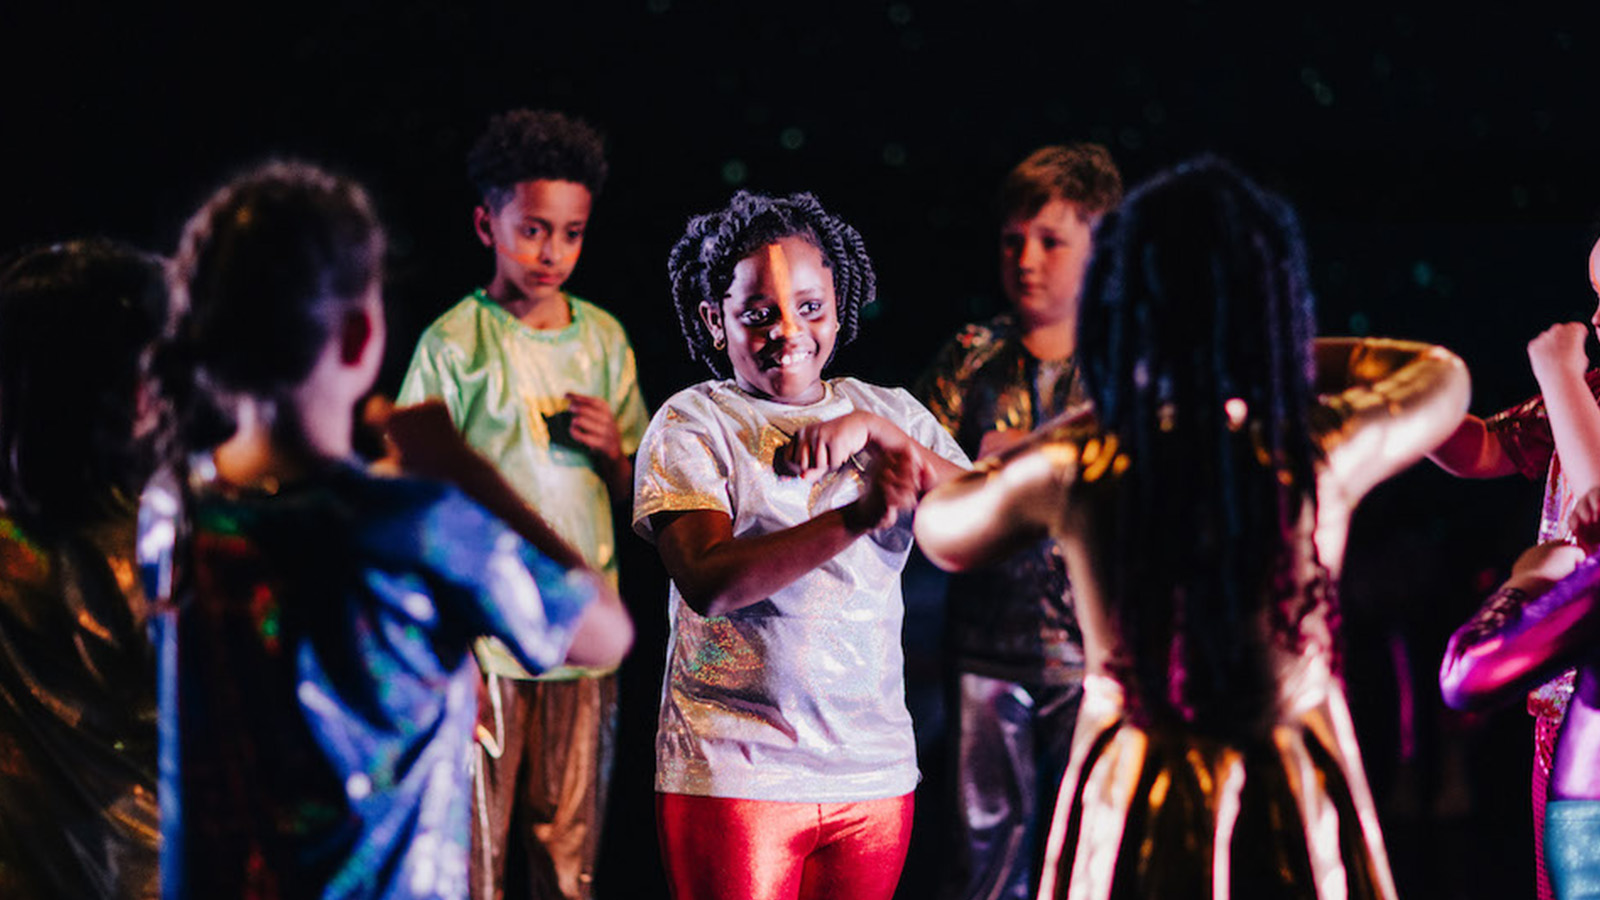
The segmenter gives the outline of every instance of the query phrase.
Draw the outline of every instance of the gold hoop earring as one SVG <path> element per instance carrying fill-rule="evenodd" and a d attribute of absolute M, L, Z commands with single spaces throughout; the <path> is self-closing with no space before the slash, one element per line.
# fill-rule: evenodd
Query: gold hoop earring
<path fill-rule="evenodd" d="M 725 349 L 726 343 L 724 337 L 721 335 L 714 336 L 712 345 L 714 350 L 720 351 Z"/>

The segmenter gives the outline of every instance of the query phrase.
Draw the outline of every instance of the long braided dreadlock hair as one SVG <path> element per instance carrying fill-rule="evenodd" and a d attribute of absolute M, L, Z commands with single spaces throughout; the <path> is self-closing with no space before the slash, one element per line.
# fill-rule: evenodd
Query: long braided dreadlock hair
<path fill-rule="evenodd" d="M 1305 417 L 1314 398 L 1310 343 L 1315 325 L 1299 227 L 1290 207 L 1220 160 L 1202 157 L 1146 182 L 1101 223 L 1081 305 L 1079 340 L 1085 383 L 1102 425 L 1130 462 L 1115 488 L 1113 534 L 1107 536 L 1109 595 L 1126 656 L 1115 663 L 1134 688 L 1130 707 L 1147 721 L 1175 721 L 1197 732 L 1224 735 L 1259 733 L 1273 704 L 1265 641 L 1301 647 L 1301 622 L 1312 604 L 1325 601 L 1326 572 L 1294 537 L 1307 509 L 1314 508 L 1316 448 Z M 1299 573 L 1308 553 L 1319 574 L 1308 591 Z M 1073 490 L 1096 490 L 1095 484 L 1079 483 Z"/>
<path fill-rule="evenodd" d="M 876 276 L 858 231 L 824 209 L 810 192 L 781 197 L 738 191 L 725 208 L 692 218 L 669 255 L 668 268 L 674 306 L 692 358 L 705 362 L 719 378 L 731 375 L 726 355 L 714 347 L 713 338 L 697 311 L 703 301 L 719 305 L 731 285 L 736 264 L 762 247 L 788 237 L 799 237 L 818 247 L 833 277 L 839 326 L 836 348 L 848 344 L 857 335 L 861 308 L 875 298 Z"/>

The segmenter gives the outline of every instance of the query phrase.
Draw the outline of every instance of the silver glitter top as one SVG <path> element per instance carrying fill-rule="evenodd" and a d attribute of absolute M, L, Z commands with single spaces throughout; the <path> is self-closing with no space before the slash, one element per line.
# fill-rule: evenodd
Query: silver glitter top
<path fill-rule="evenodd" d="M 911 722 L 904 703 L 901 574 L 912 539 L 909 515 L 890 528 L 862 537 L 832 559 L 772 596 L 722 617 L 702 617 L 687 606 L 674 584 L 669 595 L 670 640 L 657 739 L 657 791 L 694 795 L 807 802 L 842 802 L 898 796 L 912 791 L 918 778 Z M 674 395 L 656 413 L 643 439 L 636 476 L 634 528 L 651 540 L 650 515 L 669 511 L 714 510 L 729 514 L 736 538 L 776 532 L 848 503 L 862 493 L 862 475 L 853 465 L 811 478 L 779 477 L 773 470 L 773 454 L 799 427 L 862 409 L 883 416 L 946 459 L 968 464 L 952 438 L 908 392 L 841 378 L 827 381 L 823 400 L 808 406 L 791 406 L 751 397 L 730 381 L 704 382 Z"/>

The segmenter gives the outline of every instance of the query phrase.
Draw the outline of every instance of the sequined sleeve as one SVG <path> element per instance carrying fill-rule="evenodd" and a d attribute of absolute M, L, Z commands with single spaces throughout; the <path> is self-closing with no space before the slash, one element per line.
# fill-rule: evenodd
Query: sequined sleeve
<path fill-rule="evenodd" d="M 536 672 L 551 669 L 563 661 L 582 612 L 598 595 L 596 584 L 587 574 L 558 565 L 511 531 L 481 507 L 451 489 L 417 527 L 417 551 L 449 586 L 473 632 L 500 639 L 518 663 Z"/>
<path fill-rule="evenodd" d="M 1484 420 L 1488 432 L 1497 438 L 1506 454 L 1524 477 L 1534 479 L 1546 476 L 1555 450 L 1554 441 L 1546 408 L 1542 396 L 1537 395 Z M 1591 394 L 1600 400 L 1600 368 L 1586 373 L 1585 380 Z"/>
<path fill-rule="evenodd" d="M 635 469 L 633 524 L 637 533 L 649 540 L 655 537 L 650 518 L 656 513 L 698 510 L 711 510 L 733 515 L 729 481 L 730 470 L 724 436 L 703 404 L 703 398 L 691 391 L 683 391 L 669 399 L 653 418 L 642 439 Z"/>
<path fill-rule="evenodd" d="M 1547 470 L 1554 451 L 1554 441 L 1542 397 L 1536 396 L 1485 419 L 1486 430 L 1498 440 L 1503 450 L 1523 476 L 1532 479 L 1543 477 Z"/>
<path fill-rule="evenodd" d="M 965 397 L 973 374 L 1001 348 L 994 328 L 973 324 L 965 327 L 939 351 L 930 367 L 917 381 L 912 392 L 947 432 L 957 435 L 965 409 Z"/>

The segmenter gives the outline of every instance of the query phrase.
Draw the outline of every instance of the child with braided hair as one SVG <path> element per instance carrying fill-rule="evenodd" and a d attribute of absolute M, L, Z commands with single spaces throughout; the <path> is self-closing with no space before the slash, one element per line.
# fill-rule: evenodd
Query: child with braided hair
<path fill-rule="evenodd" d="M 960 471 L 967 460 L 953 440 L 909 393 L 843 377 L 821 378 L 836 346 L 856 336 L 862 306 L 873 299 L 876 279 L 858 233 L 806 194 L 775 197 L 739 192 L 724 209 L 693 219 L 668 259 L 674 302 L 690 352 L 720 376 L 675 394 L 659 409 L 644 436 L 635 486 L 634 527 L 656 544 L 671 579 L 669 655 L 657 737 L 658 824 L 669 882 L 676 898 L 891 897 L 907 849 L 917 773 L 911 721 L 904 702 L 900 576 L 911 542 L 909 513 L 925 490 Z"/>

